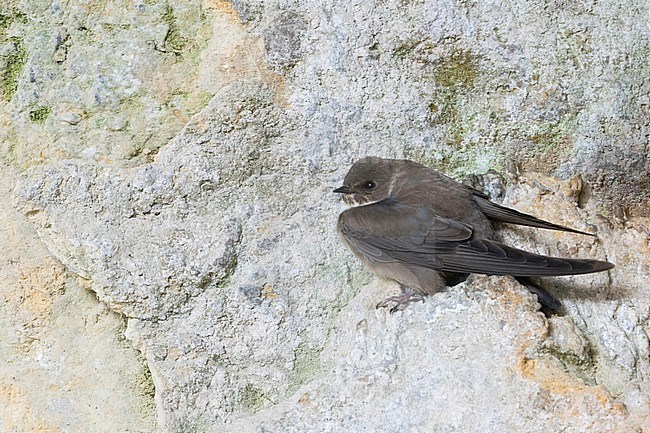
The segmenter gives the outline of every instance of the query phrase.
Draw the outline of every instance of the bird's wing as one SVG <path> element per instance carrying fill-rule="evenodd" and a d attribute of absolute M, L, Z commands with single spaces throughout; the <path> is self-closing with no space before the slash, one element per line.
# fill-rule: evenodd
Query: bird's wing
<path fill-rule="evenodd" d="M 591 236 L 595 235 L 588 233 L 569 228 L 556 224 L 545 221 L 510 208 L 505 207 L 490 201 L 486 195 L 476 189 L 466 186 L 470 192 L 474 201 L 488 218 L 493 221 L 534 227 L 576 233 Z"/>
<path fill-rule="evenodd" d="M 392 197 L 377 203 L 348 209 L 339 216 L 339 229 L 342 235 L 358 250 L 373 260 L 379 262 L 393 262 L 397 260 L 407 261 L 403 256 L 414 252 L 427 253 L 427 267 L 437 268 L 442 265 L 436 262 L 435 255 L 454 252 L 458 242 L 468 239 L 473 231 L 469 225 L 442 218 L 438 218 L 425 208 L 415 208 L 398 204 Z"/>
<path fill-rule="evenodd" d="M 425 208 L 416 208 L 402 205 L 393 199 L 387 199 L 380 202 L 350 209 L 342 213 L 339 222 L 339 228 L 343 236 L 359 251 L 375 262 L 393 262 L 398 261 L 437 270 L 458 273 L 480 273 L 492 275 L 537 276 L 568 275 L 589 273 L 609 269 L 614 266 L 609 263 L 592 260 L 554 258 L 531 253 L 490 240 L 473 237 L 472 227 L 463 223 L 433 215 L 431 211 Z"/>

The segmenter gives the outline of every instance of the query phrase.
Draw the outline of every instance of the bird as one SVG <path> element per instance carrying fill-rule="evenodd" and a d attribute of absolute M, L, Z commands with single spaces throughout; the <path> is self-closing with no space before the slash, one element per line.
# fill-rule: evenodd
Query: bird
<path fill-rule="evenodd" d="M 399 284 L 402 293 L 387 298 L 377 304 L 377 308 L 387 307 L 392 304 L 391 313 L 404 309 L 410 304 L 465 280 L 470 274 L 507 275 L 515 278 L 538 297 L 541 309 L 546 315 L 559 314 L 562 308 L 561 302 L 546 290 L 534 282 L 531 277 L 557 276 L 585 274 L 610 270 L 615 265 L 605 261 L 587 259 L 552 257 L 525 251 L 499 242 L 493 222 L 507 223 L 568 232 L 589 236 L 595 235 L 549 222 L 493 202 L 482 192 L 459 182 L 433 169 L 410 160 L 369 156 L 358 160 L 353 164 L 344 178 L 343 185 L 333 190 L 351 207 L 342 212 L 338 217 L 337 232 L 343 242 L 361 262 L 382 279 L 393 281 Z"/>

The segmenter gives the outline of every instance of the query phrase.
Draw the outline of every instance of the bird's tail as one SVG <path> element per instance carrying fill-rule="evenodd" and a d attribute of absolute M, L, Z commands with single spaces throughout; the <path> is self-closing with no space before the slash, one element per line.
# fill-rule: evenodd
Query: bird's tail
<path fill-rule="evenodd" d="M 481 273 L 489 275 L 506 275 L 526 277 L 561 276 L 585 274 L 605 271 L 614 267 L 613 263 L 589 259 L 574 259 L 546 256 L 529 252 L 502 244 L 498 242 L 486 239 L 473 238 L 469 241 L 457 247 L 452 254 L 439 255 L 435 257 L 441 262 L 440 270 L 463 273 Z"/>
<path fill-rule="evenodd" d="M 552 315 L 561 313 L 562 309 L 562 303 L 544 288 L 534 282 L 530 278 L 524 277 L 515 277 L 517 281 L 528 289 L 533 294 L 537 295 L 538 301 L 541 305 L 541 311 L 548 317 Z"/>

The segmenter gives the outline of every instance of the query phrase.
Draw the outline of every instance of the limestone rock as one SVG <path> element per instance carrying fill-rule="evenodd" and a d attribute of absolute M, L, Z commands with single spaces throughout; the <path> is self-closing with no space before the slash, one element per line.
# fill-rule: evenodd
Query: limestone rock
<path fill-rule="evenodd" d="M 90 292 L 86 281 L 75 277 L 55 258 L 48 252 L 25 217 L 9 207 L 3 207 L 0 212 L 3 223 L 0 229 L 0 279 L 0 349 L 3 361 L 0 367 L 0 430 L 4 432 L 53 432 L 65 430 L 103 432 L 126 431 L 154 431 L 156 409 L 152 398 L 154 390 L 149 371 L 143 359 L 124 338 L 125 321 Z M 9 173 L 1 172 L 0 181 L 6 187 L 9 183 Z M 4 190 L 0 195 L 4 203 L 10 203 L 9 190 Z"/>
<path fill-rule="evenodd" d="M 650 428 L 650 327 L 647 119 L 648 85 L 646 5 L 632 1 L 549 5 L 534 3 L 347 2 L 207 1 L 202 2 L 67 4 L 44 9 L 30 3 L 11 1 L 0 14 L 0 66 L 3 70 L 0 137 L 7 208 L 3 220 L 28 217 L 41 239 L 34 240 L 28 228 L 10 229 L 0 243 L 10 253 L 24 236 L 31 239 L 27 252 L 6 256 L 8 282 L 2 315 L 7 341 L 38 346 L 33 355 L 13 348 L 11 368 L 27 358 L 23 376 L 3 378 L 4 394 L 12 406 L 2 416 L 8 431 L 62 429 L 69 420 L 28 414 L 44 397 L 74 407 L 64 390 L 39 393 L 29 379 L 37 368 L 28 357 L 99 352 L 126 367 L 120 372 L 67 375 L 74 363 L 59 360 L 43 375 L 56 384 L 62 369 L 76 398 L 89 399 L 83 390 L 111 390 L 110 406 L 122 419 L 76 409 L 77 427 L 91 431 L 397 431 L 637 431 Z M 457 177 L 496 170 L 473 180 L 499 201 L 545 219 L 595 233 L 596 237 L 504 227 L 503 240 L 539 253 L 607 259 L 617 264 L 610 273 L 545 280 L 545 285 L 563 300 L 568 315 L 547 320 L 536 311 L 535 297 L 508 278 L 477 277 L 393 316 L 373 306 L 396 288 L 371 276 L 338 242 L 333 226 L 343 206 L 333 194 L 352 161 L 367 154 L 411 158 Z M 125 319 L 128 348 L 104 335 L 98 342 L 73 337 L 89 316 L 114 336 L 118 313 Z M 20 323 L 30 321 L 60 350 L 33 344 Z M 143 379 L 133 348 L 141 352 L 152 377 Z M 32 251 L 39 251 L 46 264 L 23 267 Z M 80 289 L 72 294 L 77 280 L 97 294 L 98 302 Z M 66 331 L 60 339 L 49 338 L 58 328 Z M 78 315 L 64 306 L 78 302 Z M 156 426 L 151 418 L 151 404 L 156 405 Z M 17 283 L 26 300 L 14 296 Z"/>

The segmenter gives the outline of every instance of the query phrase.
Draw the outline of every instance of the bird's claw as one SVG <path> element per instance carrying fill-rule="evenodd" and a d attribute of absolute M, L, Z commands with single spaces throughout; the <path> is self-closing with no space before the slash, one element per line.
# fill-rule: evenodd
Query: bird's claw
<path fill-rule="evenodd" d="M 390 307 L 389 313 L 392 314 L 398 311 L 402 311 L 412 303 L 421 301 L 424 302 L 424 298 L 421 294 L 415 293 L 412 289 L 408 288 L 403 288 L 401 294 L 389 297 L 379 302 L 376 306 L 377 309 L 386 307 L 392 303 L 396 303 L 391 309 Z"/>

